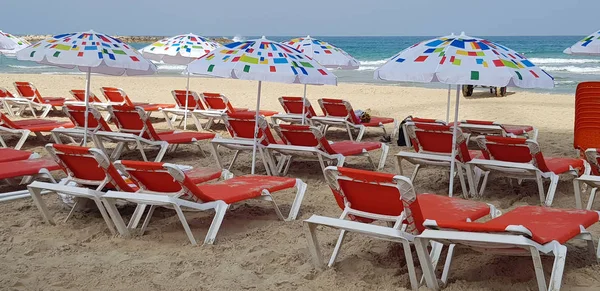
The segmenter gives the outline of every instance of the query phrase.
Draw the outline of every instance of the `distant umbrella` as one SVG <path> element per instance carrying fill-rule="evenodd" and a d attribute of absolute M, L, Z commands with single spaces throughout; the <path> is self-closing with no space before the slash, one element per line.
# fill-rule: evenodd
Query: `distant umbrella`
<path fill-rule="evenodd" d="M 565 54 L 573 55 L 588 56 L 600 56 L 600 31 L 598 31 L 590 35 L 576 43 L 570 47 L 564 50 Z"/>
<path fill-rule="evenodd" d="M 85 104 L 86 108 L 84 128 L 84 144 L 86 143 L 87 135 L 89 97 L 91 73 L 111 75 L 147 75 L 156 73 L 156 66 L 144 57 L 132 47 L 116 38 L 89 30 L 91 31 L 85 32 L 60 34 L 39 42 L 19 51 L 16 56 L 18 60 L 33 61 L 38 63 L 72 69 L 75 68 L 86 73 L 86 93 Z"/>
<path fill-rule="evenodd" d="M 145 47 L 140 50 L 143 56 L 151 60 L 163 62 L 169 64 L 187 65 L 196 59 L 205 55 L 221 45 L 207 38 L 190 33 L 162 39 Z M 187 75 L 186 92 L 186 111 L 188 106 L 189 82 L 190 74 L 188 70 Z M 187 126 L 187 111 L 184 117 L 184 130 Z"/>
<path fill-rule="evenodd" d="M 30 43 L 25 40 L 0 30 L 0 54 L 9 56 L 13 56 L 18 51 L 30 45 Z"/>
<path fill-rule="evenodd" d="M 296 49 L 310 57 L 322 65 L 328 68 L 341 69 L 347 70 L 348 69 L 358 69 L 360 64 L 357 60 L 345 51 L 326 42 L 308 36 L 303 38 L 294 38 L 284 43 Z"/>

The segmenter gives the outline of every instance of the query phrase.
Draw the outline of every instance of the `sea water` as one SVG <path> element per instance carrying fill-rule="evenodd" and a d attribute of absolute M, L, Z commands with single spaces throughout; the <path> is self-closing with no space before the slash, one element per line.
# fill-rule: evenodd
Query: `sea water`
<path fill-rule="evenodd" d="M 484 38 L 504 45 L 523 54 L 535 64 L 545 70 L 555 78 L 556 88 L 549 90 L 536 90 L 553 93 L 573 93 L 578 82 L 590 80 L 600 80 L 600 57 L 575 57 L 561 53 L 563 50 L 583 38 L 583 36 L 484 36 Z M 405 86 L 420 86 L 442 88 L 446 86 L 441 84 L 417 84 L 397 83 L 375 80 L 373 78 L 373 71 L 385 63 L 387 59 L 402 50 L 418 42 L 433 38 L 425 36 L 363 36 L 341 37 L 325 36 L 321 37 L 313 36 L 341 48 L 359 60 L 361 64 L 360 69 L 351 71 L 333 70 L 334 74 L 338 76 L 339 82 L 362 83 L 372 83 Z M 67 74 L 82 74 L 81 72 L 12 59 L 0 56 L 0 73 Z M 183 73 L 185 66 L 158 63 L 158 75 L 178 75 Z M 286 41 L 293 37 L 268 37 L 276 41 Z M 149 44 L 147 43 L 132 43 L 131 45 L 139 49 Z M 236 36 L 237 40 L 257 38 Z"/>

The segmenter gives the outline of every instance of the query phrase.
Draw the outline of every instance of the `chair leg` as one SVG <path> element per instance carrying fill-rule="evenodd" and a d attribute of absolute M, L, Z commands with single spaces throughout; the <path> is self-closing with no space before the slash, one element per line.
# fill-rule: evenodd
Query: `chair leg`
<path fill-rule="evenodd" d="M 55 223 L 42 197 L 41 196 L 42 189 L 38 188 L 30 187 L 28 187 L 28 189 L 34 202 L 34 203 L 38 209 L 41 213 L 46 223 L 48 223 L 52 225 L 55 225 Z"/>
<path fill-rule="evenodd" d="M 534 266 L 537 281 L 539 290 L 543 290 L 545 291 L 547 287 L 542 264 L 539 251 L 534 247 L 530 247 L 530 251 L 532 258 Z"/>
<path fill-rule="evenodd" d="M 578 209 L 582 209 L 583 208 L 582 204 L 581 193 L 581 186 L 578 179 L 576 177 L 573 181 L 574 192 L 576 208 Z"/>
<path fill-rule="evenodd" d="M 290 211 L 286 220 L 287 221 L 291 221 L 296 219 L 304 197 L 307 188 L 307 184 L 301 180 L 300 179 L 296 179 L 296 194 L 291 206 Z"/>
<path fill-rule="evenodd" d="M 166 142 L 162 142 L 161 146 L 160 144 L 160 148 L 159 152 L 154 161 L 157 162 L 161 162 L 168 148 L 169 144 Z M 147 161 L 145 158 L 145 156 L 144 155 L 144 160 Z M 143 149 L 139 149 L 142 151 L 143 153 Z"/>
<path fill-rule="evenodd" d="M 343 242 L 347 233 L 346 230 L 341 230 L 337 241 L 329 261 L 328 263 L 328 267 L 332 267 L 336 259 L 339 254 L 340 249 Z"/>
<path fill-rule="evenodd" d="M 425 239 L 416 238 L 414 243 L 421 266 L 422 271 L 428 288 L 435 290 L 439 290 L 439 284 L 435 275 L 435 269 L 431 260 L 431 258 L 427 248 L 429 244 L 429 240 Z"/>
<path fill-rule="evenodd" d="M 536 180 L 538 187 L 538 191 L 540 198 L 540 203 L 543 204 L 544 204 L 546 199 L 544 189 L 542 177 L 540 173 L 538 172 L 536 172 Z"/>
<path fill-rule="evenodd" d="M 141 228 L 139 234 L 142 235 L 144 234 L 149 223 L 156 208 L 156 205 L 151 205 L 151 206 L 147 214 L 146 213 L 146 218 L 145 218 Z"/>
<path fill-rule="evenodd" d="M 598 188 L 592 188 L 590 194 L 586 209 L 589 210 L 591 210 L 595 199 L 596 193 Z"/>
<path fill-rule="evenodd" d="M 446 284 L 448 279 L 449 274 L 452 262 L 452 258 L 454 253 L 455 244 L 451 244 L 448 248 L 446 259 L 443 270 L 441 280 L 443 284 Z"/>
<path fill-rule="evenodd" d="M 15 147 L 16 150 L 20 150 L 26 141 L 29 136 L 31 132 L 32 131 L 26 130 L 24 130 L 20 138 Z"/>
<path fill-rule="evenodd" d="M 415 182 L 413 181 L 415 180 L 419 170 L 421 166 L 422 165 L 418 164 L 415 167 L 415 168 L 411 177 L 411 182 Z"/>
<path fill-rule="evenodd" d="M 229 205 L 225 204 L 221 205 L 220 205 L 215 208 L 215 215 L 207 233 L 206 237 L 204 241 L 204 244 L 213 244 L 216 238 L 216 236 L 219 230 Z"/>
<path fill-rule="evenodd" d="M 135 209 L 129 222 L 127 226 L 128 229 L 135 229 L 139 223 L 147 205 L 145 204 L 138 204 Z"/>
<path fill-rule="evenodd" d="M 234 154 L 234 156 L 230 163 L 228 167 L 228 170 L 232 170 L 231 169 L 233 165 L 237 159 L 239 155 L 240 151 L 241 150 L 236 150 Z"/>
<path fill-rule="evenodd" d="M 359 132 L 356 139 L 357 142 L 360 142 L 366 130 L 366 127 L 365 126 L 361 126 L 359 129 Z M 385 133 L 385 130 L 384 131 Z"/>
<path fill-rule="evenodd" d="M 457 172 L 461 186 L 464 198 L 468 198 L 468 189 L 465 182 L 465 178 L 464 176 L 463 169 L 462 165 L 457 164 L 456 167 Z"/>
<path fill-rule="evenodd" d="M 173 204 L 173 206 L 175 210 L 176 211 L 182 225 L 192 245 L 196 246 L 198 244 L 197 243 L 193 235 L 182 210 L 181 209 L 179 205 L 175 204 Z"/>
<path fill-rule="evenodd" d="M 561 286 L 564 269 L 566 258 L 567 250 L 566 246 L 562 245 L 557 245 L 553 252 L 555 256 L 554 262 L 550 279 L 550 284 L 549 282 L 548 290 L 559 290 Z"/>
<path fill-rule="evenodd" d="M 111 218 L 107 212 L 102 202 L 99 198 L 95 197 L 97 198 L 92 198 L 95 203 L 107 225 L 112 235 L 116 235 L 117 233 L 113 222 Z"/>
<path fill-rule="evenodd" d="M 468 184 L 469 190 L 469 194 L 472 198 L 476 197 L 477 187 L 478 186 L 475 182 L 474 173 L 475 175 L 474 170 L 472 166 L 467 163 L 462 166 L 464 166 L 467 177 Z"/>
<path fill-rule="evenodd" d="M 488 171 L 484 172 L 484 176 L 479 193 L 479 196 L 482 197 L 483 197 L 487 184 L 487 182 L 489 175 L 489 173 L 491 172 Z"/>
<path fill-rule="evenodd" d="M 173 121 L 169 116 L 169 115 L 166 111 L 162 111 L 163 114 L 167 123 L 169 129 L 174 129 L 173 122 L 175 122 L 177 117 L 174 113 L 173 116 Z"/>
<path fill-rule="evenodd" d="M 546 206 L 550 207 L 553 201 L 554 196 L 556 191 L 559 180 L 559 176 L 554 174 L 553 173 L 550 177 L 550 183 L 548 191 L 548 193 L 546 196 L 546 200 L 543 202 Z"/>
<path fill-rule="evenodd" d="M 377 169 L 377 171 L 382 171 L 385 166 L 386 161 L 389 150 L 389 146 L 386 144 L 382 144 L 382 150 L 380 160 Z"/>
<path fill-rule="evenodd" d="M 411 286 L 413 290 L 417 290 L 419 287 L 417 279 L 416 274 L 413 257 L 412 258 L 411 244 L 407 241 L 402 241 L 404 252 L 410 280 Z"/>
<path fill-rule="evenodd" d="M 309 251 L 310 252 L 313 264 L 317 269 L 321 269 L 323 265 L 323 260 L 322 255 L 316 234 L 316 229 L 318 225 L 310 223 L 304 222 L 305 228 L 305 236 L 307 239 L 307 243 Z"/>
<path fill-rule="evenodd" d="M 219 169 L 223 169 L 223 165 L 221 159 L 221 158 L 218 152 L 218 145 L 213 143 L 211 143 L 211 145 L 210 149 L 215 159 L 216 164 Z"/>

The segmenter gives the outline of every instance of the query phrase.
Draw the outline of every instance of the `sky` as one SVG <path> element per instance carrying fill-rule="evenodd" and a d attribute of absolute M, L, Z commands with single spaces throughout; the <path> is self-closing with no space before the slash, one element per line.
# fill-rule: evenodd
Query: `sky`
<path fill-rule="evenodd" d="M 195 0 L 178 0 L 174 1 L 154 0 L 137 1 L 131 0 L 40 0 L 34 1 L 12 0 L 2 0 L 0 4 L 0 30 L 15 34 L 54 34 L 89 30 L 116 35 L 154 35 L 165 36 L 191 32 L 207 36 L 300 36 L 309 34 L 319 36 L 436 36 L 464 32 L 474 36 L 527 35 L 588 35 L 600 28 L 599 20 L 592 11 L 600 11 L 600 0 L 506 0 L 502 1 L 470 0 L 306 0 L 299 1 L 279 0 L 223 0 L 217 1 Z"/>

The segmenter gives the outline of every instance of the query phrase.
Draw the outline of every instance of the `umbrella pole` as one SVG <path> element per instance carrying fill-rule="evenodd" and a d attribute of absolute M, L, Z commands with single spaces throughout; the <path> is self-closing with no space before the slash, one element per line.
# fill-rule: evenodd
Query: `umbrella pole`
<path fill-rule="evenodd" d="M 446 119 L 446 123 L 449 123 L 450 108 L 451 102 L 451 85 L 448 85 L 447 103 L 447 108 Z"/>
<path fill-rule="evenodd" d="M 91 71 L 91 67 L 88 67 L 88 69 L 86 75 L 86 79 L 85 100 L 85 104 L 84 125 L 84 131 L 83 144 L 81 145 L 86 146 L 87 144 L 88 122 L 88 111 L 89 105 L 90 85 Z"/>
<path fill-rule="evenodd" d="M 456 98 L 455 107 L 454 120 L 453 129 L 452 142 L 451 165 L 450 173 L 449 192 L 449 197 L 453 197 L 453 187 L 454 175 L 456 164 L 456 158 L 455 160 L 456 152 L 456 144 L 458 128 L 458 115 L 459 111 L 460 91 L 460 85 L 457 85 L 456 92 Z M 459 171 L 463 171 L 460 168 Z"/>
<path fill-rule="evenodd" d="M 258 84 L 257 104 L 256 107 L 255 122 L 254 139 L 253 146 L 252 159 L 251 174 L 255 174 L 256 153 L 257 147 L 257 139 L 259 128 L 258 122 L 259 114 L 260 103 L 261 91 L 262 81 L 259 81 Z"/>
<path fill-rule="evenodd" d="M 306 124 L 305 123 L 306 114 L 305 109 L 306 100 L 307 84 L 304 84 L 303 102 L 302 107 L 302 125 Z"/>
<path fill-rule="evenodd" d="M 186 130 L 187 124 L 187 119 L 188 111 L 187 113 L 188 108 L 189 92 L 190 73 L 189 70 L 185 69 L 187 70 L 187 74 L 186 93 L 185 108 L 184 113 L 185 111 L 184 118 L 184 130 Z"/>

